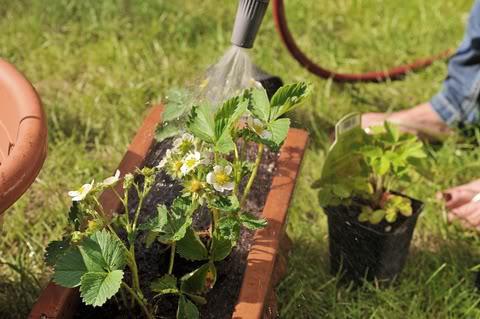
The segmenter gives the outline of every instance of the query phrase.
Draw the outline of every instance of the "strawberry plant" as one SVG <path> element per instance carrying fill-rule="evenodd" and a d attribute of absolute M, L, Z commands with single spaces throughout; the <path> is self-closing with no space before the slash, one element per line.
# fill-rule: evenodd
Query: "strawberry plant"
<path fill-rule="evenodd" d="M 283 116 L 300 104 L 309 92 L 309 87 L 304 82 L 281 87 L 269 102 L 265 90 L 258 88 L 247 90 L 217 106 L 205 104 L 196 105 L 183 98 L 181 93 L 175 94 L 166 107 L 164 124 L 157 129 L 157 140 L 176 136 L 171 147 L 156 167 L 137 169 L 135 176 L 127 173 L 122 179 L 119 172 L 101 182 L 93 181 L 69 193 L 73 202 L 68 216 L 70 225 L 62 240 L 51 242 L 46 251 L 46 262 L 54 268 L 53 282 L 65 287 L 79 287 L 82 300 L 87 305 L 100 306 L 115 296 L 120 308 L 133 312 L 139 308 L 146 318 L 153 318 L 157 315 L 151 302 L 145 297 L 136 254 L 140 239 L 144 240 L 147 249 L 156 241 L 167 247 L 168 269 L 149 285 L 149 289 L 157 296 L 170 295 L 178 298 L 177 318 L 199 318 L 198 305 L 206 303 L 205 294 L 215 285 L 217 273 L 215 263 L 226 258 L 238 242 L 241 226 L 253 230 L 265 227 L 266 221 L 245 211 L 245 203 L 256 177 L 265 146 L 275 150 L 280 147 L 287 135 L 291 120 Z M 161 172 L 167 174 L 181 186 L 181 191 L 170 205 L 158 205 L 150 219 L 140 218 L 144 201 L 155 183 L 155 176 Z M 105 189 L 112 189 L 123 205 L 126 213 L 109 218 L 98 197 Z M 206 235 L 195 230 L 192 224 L 193 218 L 202 209 L 207 209 L 211 223 Z M 175 268 L 177 256 L 200 265 L 193 271 L 179 275 Z M 257 149 L 256 159 L 254 163 L 247 162 L 246 151 L 247 144 L 255 144 Z M 138 199 L 132 212 L 130 203 L 132 192 Z M 116 192 L 115 186 L 121 182 L 123 193 Z M 236 143 L 242 138 L 245 143 Z M 138 236 L 143 231 L 147 236 Z M 127 267 L 130 275 L 126 276 Z"/>
<path fill-rule="evenodd" d="M 330 150 L 323 168 L 322 177 L 312 185 L 319 190 L 318 197 L 322 206 L 333 206 L 354 204 L 361 207 L 361 211 L 358 217 L 358 221 L 378 224 L 384 220 L 391 224 L 397 221 L 399 214 L 408 217 L 413 215 L 410 198 L 395 194 L 391 192 L 392 186 L 401 183 L 408 183 L 422 165 L 421 159 L 426 157 L 423 145 L 415 135 L 401 132 L 394 125 L 387 122 L 382 126 L 370 128 L 370 135 L 360 128 L 360 115 L 349 115 L 337 127 L 337 140 Z"/>

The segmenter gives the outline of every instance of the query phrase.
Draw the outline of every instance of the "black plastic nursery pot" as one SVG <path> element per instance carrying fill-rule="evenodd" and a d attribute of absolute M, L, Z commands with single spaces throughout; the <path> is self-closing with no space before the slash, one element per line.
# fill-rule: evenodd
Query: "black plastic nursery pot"
<path fill-rule="evenodd" d="M 393 225 L 383 221 L 377 225 L 359 222 L 357 218 L 360 212 L 360 206 L 347 206 L 325 207 L 324 210 L 328 217 L 330 259 L 332 275 L 342 274 L 342 279 L 359 283 L 364 279 L 370 281 L 376 279 L 382 281 L 391 281 L 399 275 L 405 264 L 414 230 L 418 217 L 422 211 L 424 204 L 419 201 L 411 198 L 413 214 L 408 218 L 401 216 Z"/>

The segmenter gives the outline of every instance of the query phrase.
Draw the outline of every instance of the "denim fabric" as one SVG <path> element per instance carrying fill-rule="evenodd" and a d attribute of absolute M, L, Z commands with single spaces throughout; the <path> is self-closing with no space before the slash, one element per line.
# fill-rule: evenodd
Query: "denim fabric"
<path fill-rule="evenodd" d="M 460 46 L 454 56 L 449 60 L 448 67 L 448 75 L 444 82 L 443 89 L 436 95 L 432 98 L 430 102 L 434 109 L 445 122 L 450 125 L 459 123 L 468 124 L 478 122 L 480 117 L 479 113 L 480 103 L 479 99 L 480 91 L 480 0 L 476 0 L 470 15 L 464 38 Z"/>

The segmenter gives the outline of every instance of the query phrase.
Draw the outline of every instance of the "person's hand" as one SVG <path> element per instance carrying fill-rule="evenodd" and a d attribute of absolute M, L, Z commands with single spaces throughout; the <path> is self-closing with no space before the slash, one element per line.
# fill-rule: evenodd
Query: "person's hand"
<path fill-rule="evenodd" d="M 445 205 L 448 211 L 448 217 L 449 221 L 458 220 L 466 227 L 480 230 L 480 180 L 477 180 L 470 183 L 449 189 L 437 194 L 437 198 L 445 200 Z"/>

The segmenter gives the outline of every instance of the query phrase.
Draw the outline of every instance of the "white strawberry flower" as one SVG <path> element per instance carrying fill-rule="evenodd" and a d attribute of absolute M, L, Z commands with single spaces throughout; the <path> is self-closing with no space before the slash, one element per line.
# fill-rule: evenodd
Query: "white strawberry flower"
<path fill-rule="evenodd" d="M 109 177 L 105 179 L 102 183 L 105 186 L 111 186 L 115 184 L 119 181 L 120 175 L 120 170 L 117 169 L 114 175 L 114 176 Z"/>
<path fill-rule="evenodd" d="M 207 173 L 206 181 L 213 186 L 216 191 L 222 192 L 226 191 L 233 190 L 234 186 L 234 183 L 231 178 L 232 168 L 230 165 L 225 166 L 215 165 L 212 172 Z"/>
<path fill-rule="evenodd" d="M 196 151 L 188 153 L 182 161 L 183 164 L 181 168 L 180 167 L 181 172 L 183 175 L 187 175 L 189 173 L 199 165 L 202 164 L 200 152 Z"/>
<path fill-rule="evenodd" d="M 85 184 L 75 191 L 69 191 L 68 194 L 71 198 L 72 196 L 72 201 L 82 201 L 87 196 L 89 192 L 93 189 L 94 181 L 92 180 L 93 181 L 89 184 Z"/>
<path fill-rule="evenodd" d="M 169 148 L 166 152 L 165 156 L 163 158 L 160 162 L 160 163 L 155 167 L 159 169 L 163 169 L 167 163 L 171 160 L 172 156 L 172 152 Z"/>
<path fill-rule="evenodd" d="M 272 137 L 272 133 L 266 129 L 266 125 L 263 122 L 256 118 L 250 117 L 248 117 L 247 122 L 248 127 L 263 139 L 269 139 Z"/>
<path fill-rule="evenodd" d="M 187 153 L 193 149 L 195 140 L 194 136 L 188 133 L 184 133 L 182 136 L 174 140 L 173 144 L 174 148 L 174 150 L 178 151 L 183 155 Z"/>

